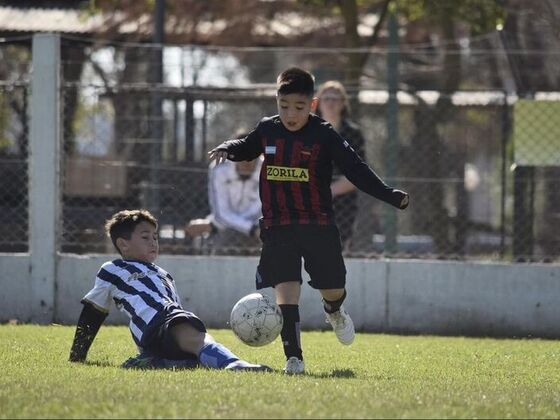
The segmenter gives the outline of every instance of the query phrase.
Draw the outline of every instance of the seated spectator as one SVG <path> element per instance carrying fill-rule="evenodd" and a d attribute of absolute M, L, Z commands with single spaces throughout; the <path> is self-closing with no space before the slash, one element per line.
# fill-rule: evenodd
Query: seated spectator
<path fill-rule="evenodd" d="M 260 248 L 261 244 L 259 237 L 259 219 L 261 215 L 261 205 L 259 197 L 259 175 L 262 164 L 262 156 L 252 161 L 227 162 L 217 166 L 214 161 L 210 166 L 209 170 L 208 193 L 211 214 L 202 219 L 194 219 L 189 222 L 184 231 L 191 237 L 203 236 L 211 240 L 212 254 L 233 255 L 241 255 L 256 254 Z"/>

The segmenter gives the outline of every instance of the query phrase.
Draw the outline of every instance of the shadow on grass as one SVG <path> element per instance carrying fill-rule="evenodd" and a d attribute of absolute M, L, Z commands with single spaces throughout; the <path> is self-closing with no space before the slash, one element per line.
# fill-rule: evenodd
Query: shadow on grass
<path fill-rule="evenodd" d="M 87 361 L 83 362 L 84 365 L 100 367 L 120 367 L 120 365 L 116 365 L 107 361 Z"/>
<path fill-rule="evenodd" d="M 325 378 L 344 378 L 348 379 L 356 377 L 355 373 L 350 369 L 336 369 L 331 372 L 319 373 L 310 373 L 306 372 L 300 376 L 304 377 Z M 107 361 L 86 361 L 82 363 L 87 366 L 104 367 L 118 367 L 122 368 L 122 365 L 116 365 Z M 152 371 L 159 371 L 163 370 L 170 371 L 183 371 L 192 370 L 193 368 L 185 369 L 170 368 L 148 369 L 138 369 L 130 368 L 124 370 L 132 370 L 143 371 L 147 370 Z M 273 373 L 277 373 L 284 374 L 283 370 L 277 369 L 272 369 L 271 371 L 265 372 L 256 372 L 260 374 Z M 200 367 L 201 370 L 205 368 Z"/>
<path fill-rule="evenodd" d="M 339 378 L 348 379 L 356 377 L 355 373 L 349 369 L 336 369 L 329 373 L 328 372 L 317 374 L 319 373 L 309 373 L 305 372 L 302 376 L 304 377 L 325 378 Z"/>

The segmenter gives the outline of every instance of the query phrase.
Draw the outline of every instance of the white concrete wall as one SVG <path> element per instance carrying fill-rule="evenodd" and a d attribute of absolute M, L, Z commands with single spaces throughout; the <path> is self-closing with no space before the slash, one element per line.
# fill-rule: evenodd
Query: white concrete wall
<path fill-rule="evenodd" d="M 539 265 L 391 260 L 347 260 L 348 276 L 348 297 L 346 303 L 358 330 L 382 332 L 464 335 L 560 337 L 560 265 Z M 231 307 L 241 297 L 254 291 L 254 275 L 258 258 L 163 256 L 157 262 L 172 274 L 176 281 L 185 307 L 199 315 L 209 327 L 226 328 Z M 102 263 L 115 256 L 87 256 L 63 255 L 58 257 L 54 322 L 72 324 L 76 322 L 81 310 L 80 298 L 92 287 L 95 274 Z M 28 255 L 0 255 L 0 321 L 16 318 L 26 322 L 32 320 L 33 311 L 30 294 L 30 259 Z M 302 324 L 304 329 L 326 329 L 319 294 L 305 283 L 301 303 Z M 125 323 L 127 318 L 113 309 L 107 323 Z M 273 294 L 268 288 L 264 293 Z"/>
<path fill-rule="evenodd" d="M 31 260 L 29 254 L 0 254 L 0 323 L 13 319 L 23 320 L 27 321 L 31 319 L 33 308 L 31 303 L 33 299 L 31 277 Z"/>

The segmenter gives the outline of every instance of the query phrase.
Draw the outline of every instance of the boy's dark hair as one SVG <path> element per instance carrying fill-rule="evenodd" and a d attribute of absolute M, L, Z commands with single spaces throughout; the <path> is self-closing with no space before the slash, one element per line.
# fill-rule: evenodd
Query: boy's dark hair
<path fill-rule="evenodd" d="M 148 210 L 140 209 L 135 210 L 122 210 L 113 215 L 105 224 L 105 232 L 110 237 L 113 244 L 119 253 L 121 253 L 116 243 L 118 238 L 130 239 L 132 233 L 137 225 L 144 221 L 150 223 L 157 229 L 158 225 L 157 220 Z"/>
<path fill-rule="evenodd" d="M 287 69 L 280 74 L 277 79 L 277 95 L 300 94 L 311 97 L 313 97 L 314 91 L 314 78 L 312 74 L 298 67 L 292 67 Z"/>

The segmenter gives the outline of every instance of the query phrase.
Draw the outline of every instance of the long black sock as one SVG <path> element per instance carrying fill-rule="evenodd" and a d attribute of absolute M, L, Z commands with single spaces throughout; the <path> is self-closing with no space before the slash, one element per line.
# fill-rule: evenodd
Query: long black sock
<path fill-rule="evenodd" d="M 281 332 L 281 336 L 285 355 L 287 359 L 294 356 L 303 361 L 300 339 L 300 324 L 299 305 L 280 304 L 280 308 L 283 316 L 283 326 Z"/>
<path fill-rule="evenodd" d="M 323 303 L 325 312 L 330 314 L 338 311 L 340 308 L 346 297 L 346 291 L 345 289 L 342 297 L 335 301 L 329 301 L 323 298 Z"/>

